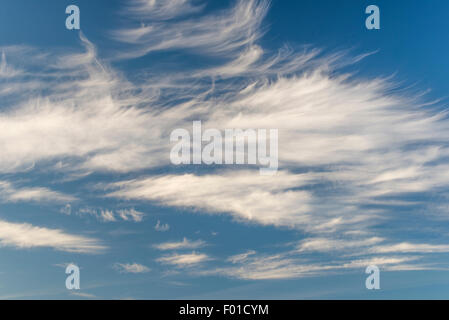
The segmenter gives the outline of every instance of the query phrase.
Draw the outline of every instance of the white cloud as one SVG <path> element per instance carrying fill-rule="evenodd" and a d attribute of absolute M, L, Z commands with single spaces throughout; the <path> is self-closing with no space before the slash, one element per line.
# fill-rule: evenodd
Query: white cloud
<path fill-rule="evenodd" d="M 247 260 L 249 256 L 256 254 L 256 251 L 252 250 L 250 250 L 245 253 L 240 254 L 229 257 L 227 260 L 235 264 L 236 263 L 242 262 Z"/>
<path fill-rule="evenodd" d="M 60 251 L 84 253 L 99 253 L 107 248 L 96 239 L 90 238 L 83 236 L 75 235 L 66 233 L 62 230 L 58 229 L 50 229 L 42 227 L 38 227 L 27 223 L 13 223 L 0 220 L 0 246 L 9 246 L 23 249 L 26 248 L 49 247 Z"/>
<path fill-rule="evenodd" d="M 117 183 L 110 186 L 119 189 L 107 195 L 111 197 L 130 199 L 153 200 L 169 206 L 192 207 L 205 210 L 209 212 L 220 213 L 227 212 L 232 214 L 239 219 L 251 220 L 263 224 L 269 224 L 293 226 L 305 223 L 311 219 L 306 213 L 309 207 L 310 195 L 305 191 L 289 191 L 288 189 L 303 185 L 309 180 L 309 175 L 290 175 L 282 172 L 273 177 L 259 175 L 257 171 L 247 171 L 243 172 L 232 172 L 222 175 L 211 175 L 197 176 L 189 174 L 177 176 L 171 175 L 146 178 Z"/>
<path fill-rule="evenodd" d="M 183 240 L 179 242 L 167 242 L 155 245 L 153 246 L 156 248 L 160 250 L 169 250 L 188 249 L 196 249 L 205 246 L 206 244 L 204 241 L 200 240 L 195 241 L 191 241 L 186 238 L 183 238 Z"/>
<path fill-rule="evenodd" d="M 338 239 L 318 238 L 314 238 L 306 239 L 301 242 L 298 247 L 298 251 L 301 252 L 311 251 L 320 252 L 338 251 L 347 250 L 364 247 L 370 247 L 384 241 L 384 238 L 374 237 L 363 239 L 354 239 L 350 240 L 346 239 L 344 240 Z"/>
<path fill-rule="evenodd" d="M 121 273 L 135 273 L 133 274 L 142 273 L 146 273 L 150 271 L 151 270 L 147 267 L 143 265 L 136 263 L 124 263 L 126 264 L 119 263 L 115 263 L 114 266 L 115 269 Z"/>
<path fill-rule="evenodd" d="M 445 244 L 435 244 L 437 245 L 428 244 L 403 242 L 402 243 L 386 245 L 376 246 L 371 248 L 371 252 L 380 253 L 445 253 L 449 252 L 449 245 Z"/>
<path fill-rule="evenodd" d="M 127 11 L 124 13 L 127 15 L 131 15 L 141 19 L 144 18 L 154 20 L 168 20 L 177 17 L 197 12 L 201 10 L 203 6 L 193 4 L 191 0 L 166 0 L 162 1 L 154 0 L 130 0 L 127 4 Z"/>
<path fill-rule="evenodd" d="M 51 190 L 47 188 L 39 187 L 29 187 L 17 188 L 11 183 L 7 181 L 0 181 L 0 197 L 1 201 L 6 202 L 45 202 L 56 203 L 76 201 L 77 200 L 75 197 Z"/>
<path fill-rule="evenodd" d="M 83 298 L 90 299 L 97 299 L 97 296 L 88 293 L 82 292 L 71 291 L 70 294 L 76 296 Z"/>
<path fill-rule="evenodd" d="M 253 65 L 262 57 L 263 53 L 263 49 L 256 45 L 252 45 L 245 51 L 233 61 L 230 62 L 223 66 L 213 69 L 208 69 L 205 71 L 198 73 L 198 76 L 216 76 L 227 77 L 236 76 L 241 74 L 245 72 L 250 72 Z"/>
<path fill-rule="evenodd" d="M 362 238 L 341 239 L 321 238 L 309 238 L 302 241 L 298 244 L 297 249 L 298 252 L 332 252 L 350 254 L 377 254 L 400 253 L 440 253 L 449 252 L 449 245 L 445 244 L 410 243 L 410 242 L 393 243 L 384 238 L 374 237 L 366 238 Z"/>
<path fill-rule="evenodd" d="M 15 77 L 19 75 L 21 75 L 21 71 L 16 69 L 15 69 L 7 64 L 6 56 L 5 51 L 2 51 L 0 65 L 0 79 L 3 78 L 8 78 Z"/>
<path fill-rule="evenodd" d="M 103 222 L 116 222 L 117 220 L 113 212 L 113 211 L 105 209 L 98 209 L 98 210 L 90 208 L 83 208 L 79 209 L 78 214 L 81 215 L 87 214 L 95 217 L 99 220 Z"/>
<path fill-rule="evenodd" d="M 144 214 L 144 213 L 138 211 L 132 208 L 130 209 L 125 209 L 117 210 L 117 213 L 120 217 L 121 218 L 126 221 L 131 220 L 135 222 L 141 222 L 143 218 Z"/>
<path fill-rule="evenodd" d="M 77 263 L 71 262 L 64 262 L 66 263 L 62 263 L 54 264 L 53 266 L 65 269 L 68 267 L 66 266 L 73 265 L 78 265 Z"/>
<path fill-rule="evenodd" d="M 428 266 L 420 264 L 413 264 L 419 257 L 380 256 L 361 259 L 328 259 L 325 263 L 303 258 L 292 252 L 285 252 L 271 255 L 263 254 L 256 254 L 253 250 L 246 253 L 233 256 L 226 259 L 233 264 L 209 269 L 201 269 L 193 271 L 194 274 L 203 275 L 223 275 L 228 277 L 246 280 L 259 280 L 292 279 L 333 274 L 339 274 L 361 269 L 364 270 L 369 265 L 373 264 L 379 266 L 383 271 L 412 270 L 425 270 L 434 269 L 434 266 Z"/>
<path fill-rule="evenodd" d="M 71 215 L 72 211 L 72 209 L 71 204 L 67 204 L 59 210 L 61 214 L 62 213 L 66 215 Z"/>
<path fill-rule="evenodd" d="M 376 265 L 383 271 L 437 270 L 447 270 L 446 266 L 440 262 L 429 260 L 426 264 L 425 260 L 429 258 L 429 254 L 448 252 L 448 246 L 444 245 L 414 244 L 407 243 L 393 244 L 384 244 L 386 240 L 380 238 L 373 237 L 348 240 L 338 240 L 326 238 L 305 239 L 292 249 L 284 251 L 278 250 L 276 254 L 261 254 L 252 249 L 242 253 L 228 257 L 219 267 L 199 268 L 192 271 L 193 274 L 202 275 L 223 275 L 228 277 L 249 280 L 291 279 L 332 274 L 338 274 L 363 270 L 369 265 Z M 309 254 L 320 252 L 320 258 Z M 405 254 L 405 253 L 414 253 L 413 257 Z"/>
<path fill-rule="evenodd" d="M 233 265 L 207 270 L 201 270 L 197 273 L 204 275 L 210 275 L 215 274 L 224 275 L 228 277 L 250 280 L 286 279 L 297 278 L 308 276 L 317 275 L 329 270 L 334 269 L 336 267 L 311 263 L 307 261 L 302 261 L 290 257 L 286 257 L 284 254 L 268 255 L 258 255 L 250 254 L 245 257 L 240 255 L 237 260 L 233 259 L 236 257 L 230 257 L 230 261 L 232 261 Z"/>
<path fill-rule="evenodd" d="M 413 261 L 417 259 L 417 257 L 372 257 L 374 258 L 361 259 L 352 261 L 348 263 L 343 264 L 344 269 L 345 268 L 365 268 L 370 265 L 385 266 L 400 266 L 404 267 L 403 263 Z"/>
<path fill-rule="evenodd" d="M 171 227 L 167 224 L 160 224 L 162 223 L 158 220 L 156 225 L 155 226 L 155 230 L 159 232 L 165 232 L 169 230 L 170 228 Z"/>
<path fill-rule="evenodd" d="M 129 51 L 122 57 L 136 57 L 145 55 L 152 51 L 185 48 L 211 54 L 225 54 L 229 55 L 242 48 L 253 43 L 261 36 L 260 25 L 268 10 L 268 1 L 262 0 L 239 0 L 233 8 L 194 18 L 185 17 L 176 21 L 167 22 L 154 20 L 154 15 L 165 18 L 179 14 L 183 7 L 195 10 L 201 8 L 192 6 L 190 1 L 171 1 L 163 5 L 158 5 L 144 1 L 133 1 L 129 9 L 131 14 L 141 10 L 147 11 L 149 15 L 143 21 L 143 16 L 138 17 L 139 21 L 144 23 L 140 27 L 117 30 L 113 32 L 114 38 L 128 44 Z"/>
<path fill-rule="evenodd" d="M 0 112 L 0 125 L 3 129 L 0 138 L 2 149 L 2 157 L 0 161 L 0 172 L 8 173 L 27 170 L 35 164 L 44 162 L 48 165 L 58 161 L 54 169 L 67 172 L 74 172 L 98 170 L 126 171 L 149 167 L 161 162 L 165 155 L 160 146 L 161 136 L 165 130 L 161 128 L 169 122 L 161 119 L 156 120 L 155 113 L 136 107 L 140 103 L 152 101 L 152 93 L 148 90 L 142 89 L 139 94 L 126 80 L 97 59 L 95 47 L 82 35 L 82 40 L 86 49 L 85 53 L 41 59 L 38 52 L 28 53 L 38 57 L 27 59 L 38 65 L 51 65 L 53 72 L 43 70 L 41 74 L 31 75 L 32 80 L 27 77 L 19 77 L 18 81 L 24 88 L 19 92 L 15 91 L 6 97 L 6 101 L 15 100 Z M 39 91 L 29 90 L 26 84 L 30 81 L 39 83 Z M 8 88 L 12 83 L 0 83 L 0 88 Z M 162 125 L 157 128 L 157 121 Z M 48 92 L 44 97 L 42 91 Z"/>
<path fill-rule="evenodd" d="M 79 215 L 87 214 L 91 215 L 95 217 L 99 220 L 105 222 L 116 222 L 120 219 L 124 221 L 128 221 L 141 222 L 143 219 L 144 213 L 138 211 L 132 208 L 130 209 L 121 209 L 114 211 L 115 210 L 101 209 L 86 208 L 82 208 L 77 211 Z"/>
<path fill-rule="evenodd" d="M 116 220 L 116 219 L 113 212 L 109 210 L 100 210 L 99 213 L 99 218 L 105 222 L 115 222 Z"/>
<path fill-rule="evenodd" d="M 165 264 L 173 265 L 179 267 L 187 267 L 197 265 L 208 260 L 210 260 L 210 257 L 205 254 L 195 253 L 197 252 L 193 252 L 189 254 L 173 254 L 164 256 L 157 259 L 158 262 Z"/>

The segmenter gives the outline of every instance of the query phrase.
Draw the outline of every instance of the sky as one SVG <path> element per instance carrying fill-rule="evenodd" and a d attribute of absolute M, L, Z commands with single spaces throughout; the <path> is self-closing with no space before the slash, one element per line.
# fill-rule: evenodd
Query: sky
<path fill-rule="evenodd" d="M 449 4 L 446 0 L 420 1 L 243 0 L 217 1 L 194 0 L 62 1 L 2 0 L 0 22 L 0 299 L 449 299 L 449 201 L 446 191 L 449 186 L 448 52 Z M 279 169 L 272 175 L 262 175 L 255 165 L 175 165 L 170 161 L 171 133 L 178 128 L 192 130 L 192 121 L 201 121 L 204 128 L 223 130 L 230 128 L 278 130 Z M 65 269 L 70 263 L 80 267 L 81 290 L 67 290 Z M 365 7 L 375 4 L 380 8 L 380 30 L 367 30 Z M 367 290 L 365 268 L 375 264 L 380 270 L 380 290 Z M 69 4 L 80 8 L 80 30 L 68 30 L 65 23 Z"/>

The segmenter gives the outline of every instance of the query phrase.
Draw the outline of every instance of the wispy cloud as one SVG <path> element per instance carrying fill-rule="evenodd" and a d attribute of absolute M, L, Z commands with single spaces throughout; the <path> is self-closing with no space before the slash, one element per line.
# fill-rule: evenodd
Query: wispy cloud
<path fill-rule="evenodd" d="M 371 249 L 372 252 L 381 253 L 445 253 L 449 252 L 449 244 L 430 244 L 402 242 L 402 243 L 386 245 L 376 246 Z"/>
<path fill-rule="evenodd" d="M 138 18 L 145 18 L 149 20 L 169 20 L 179 16 L 186 15 L 194 13 L 201 11 L 204 6 L 195 4 L 190 0 L 167 0 L 163 1 L 151 0 L 132 0 L 127 2 L 127 9 L 124 14 L 132 16 Z"/>
<path fill-rule="evenodd" d="M 224 264 L 221 267 L 197 269 L 193 271 L 194 274 L 203 275 L 223 275 L 228 277 L 246 280 L 257 280 L 294 279 L 308 277 L 321 276 L 327 274 L 340 274 L 362 269 L 363 270 L 369 265 L 376 265 L 384 271 L 415 270 L 426 270 L 435 269 L 435 266 L 416 263 L 419 257 L 395 256 L 379 256 L 360 259 L 353 259 L 349 258 L 343 259 L 330 258 L 324 262 L 302 257 L 290 252 L 269 255 L 265 254 L 258 254 L 253 251 L 245 253 L 227 258 L 231 265 Z"/>
<path fill-rule="evenodd" d="M 198 176 L 189 174 L 176 176 L 172 175 L 146 178 L 122 182 L 108 186 L 119 190 L 109 193 L 108 197 L 128 199 L 153 200 L 169 206 L 188 207 L 194 207 L 216 213 L 229 212 L 239 219 L 252 220 L 261 224 L 291 225 L 303 223 L 309 220 L 306 211 L 311 198 L 307 191 L 287 191 L 288 189 L 306 184 L 309 179 L 309 175 L 289 175 L 283 172 L 273 177 L 259 175 L 257 171 L 232 172 L 221 174 Z"/>
<path fill-rule="evenodd" d="M 130 209 L 125 209 L 117 210 L 117 213 L 120 217 L 121 218 L 126 221 L 131 220 L 135 222 L 141 222 L 143 218 L 144 214 L 144 213 L 138 211 L 132 208 Z"/>
<path fill-rule="evenodd" d="M 205 246 L 206 244 L 204 241 L 200 240 L 193 241 L 189 240 L 185 237 L 182 241 L 178 242 L 167 242 L 155 245 L 153 246 L 156 248 L 160 250 L 169 250 L 188 249 L 196 249 Z"/>
<path fill-rule="evenodd" d="M 235 255 L 228 258 L 227 260 L 233 263 L 237 263 L 242 262 L 247 260 L 249 256 L 256 254 L 256 251 L 252 250 L 250 250 L 244 253 Z"/>
<path fill-rule="evenodd" d="M 146 273 L 150 271 L 151 270 L 147 267 L 141 264 L 135 263 L 124 263 L 126 264 L 120 263 L 115 263 L 113 267 L 119 272 L 122 273 L 132 273 L 136 274 L 141 273 Z"/>
<path fill-rule="evenodd" d="M 64 214 L 67 215 L 71 215 L 72 211 L 72 207 L 71 204 L 67 204 L 59 210 L 59 212 Z"/>
<path fill-rule="evenodd" d="M 169 224 L 162 224 L 159 219 L 156 224 L 155 226 L 155 230 L 159 232 L 165 232 L 169 230 L 170 228 Z"/>
<path fill-rule="evenodd" d="M 129 48 L 127 52 L 122 54 L 122 57 L 139 57 L 153 51 L 185 48 L 208 54 L 222 54 L 231 55 L 240 49 L 255 42 L 261 35 L 260 25 L 268 10 L 268 1 L 262 0 L 239 0 L 234 7 L 218 13 L 193 18 L 184 16 L 179 20 L 167 22 L 161 20 L 180 15 L 182 9 L 188 9 L 182 13 L 198 11 L 201 7 L 192 5 L 192 1 L 169 1 L 165 4 L 158 4 L 146 1 L 132 1 L 128 8 L 129 15 L 136 17 L 141 23 L 140 27 L 119 29 L 113 32 L 113 37 L 117 40 L 127 43 Z M 149 12 L 147 16 L 140 14 L 136 16 L 137 11 Z"/>
<path fill-rule="evenodd" d="M 1 52 L 0 69 L 0 78 L 6 78 L 15 77 L 21 74 L 21 71 L 14 68 L 7 64 L 6 55 L 4 51 Z"/>
<path fill-rule="evenodd" d="M 354 239 L 350 240 L 346 239 L 345 240 L 322 238 L 315 238 L 307 239 L 301 242 L 298 246 L 298 251 L 301 252 L 311 251 L 314 252 L 323 252 L 336 251 L 349 250 L 357 248 L 370 247 L 384 241 L 384 239 L 377 237 L 370 237 L 372 238 L 360 239 Z"/>
<path fill-rule="evenodd" d="M 143 213 L 132 208 L 130 209 L 121 209 L 114 211 L 115 210 L 101 209 L 86 208 L 82 208 L 77 211 L 77 215 L 83 215 L 87 214 L 95 217 L 99 220 L 105 222 L 116 222 L 120 220 L 127 221 L 141 222 L 143 219 L 144 213 Z"/>
<path fill-rule="evenodd" d="M 360 269 L 364 270 L 368 265 L 376 265 L 383 271 L 437 270 L 447 270 L 445 264 L 438 260 L 432 259 L 429 255 L 439 253 L 448 253 L 448 245 L 434 245 L 423 243 L 387 243 L 386 239 L 372 237 L 370 238 L 354 238 L 350 240 L 346 239 L 314 238 L 303 240 L 296 245 L 291 243 L 287 245 L 294 248 L 287 250 L 280 250 L 275 254 L 267 254 L 259 253 L 255 250 L 251 250 L 229 257 L 217 267 L 210 266 L 196 269 L 190 272 L 199 275 L 223 275 L 229 277 L 248 280 L 292 279 L 305 277 L 322 276 L 326 274 L 340 274 L 350 272 L 360 272 Z M 316 257 L 315 253 L 320 253 L 320 258 Z"/>
<path fill-rule="evenodd" d="M 413 243 L 409 242 L 393 243 L 384 238 L 375 237 L 365 238 L 359 238 L 345 239 L 319 238 L 312 238 L 306 239 L 300 242 L 297 247 L 298 252 L 343 252 L 347 254 L 356 252 L 359 254 L 377 254 L 400 253 L 440 253 L 449 252 L 449 244 L 443 244 Z"/>
<path fill-rule="evenodd" d="M 107 248 L 96 239 L 90 238 L 84 236 L 69 234 L 59 229 L 52 229 L 34 226 L 27 223 L 13 223 L 1 220 L 0 221 L 0 246 L 9 246 L 23 249 L 28 248 L 49 247 L 60 251 L 86 253 L 99 253 Z"/>
<path fill-rule="evenodd" d="M 16 187 L 11 183 L 7 181 L 0 181 L 0 200 L 3 202 L 44 202 L 57 203 L 72 202 L 78 200 L 75 197 L 51 190 L 47 188 L 41 187 Z"/>
<path fill-rule="evenodd" d="M 152 163 L 159 162 L 157 154 L 161 152 L 158 145 L 161 140 L 159 129 L 147 125 L 155 120 L 149 112 L 135 107 L 140 103 L 151 100 L 151 92 L 144 90 L 145 98 L 140 94 L 135 95 L 134 88 L 124 79 L 97 59 L 95 48 L 84 36 L 80 36 L 87 51 L 79 54 L 42 58 L 36 52 L 32 52 L 38 57 L 30 62 L 39 65 L 50 65 L 52 69 L 38 74 L 16 79 L 24 88 L 19 92 L 12 92 L 14 99 L 21 99 L 0 112 L 0 126 L 4 129 L 0 139 L 0 144 L 5 146 L 0 163 L 0 172 L 15 172 L 27 170 L 38 162 L 47 161 L 47 165 L 53 165 L 53 170 L 66 172 L 100 170 L 109 170 L 118 171 L 148 167 Z M 28 90 L 26 84 L 31 81 L 39 83 L 40 91 Z M 4 88 L 15 85 L 10 82 L 0 84 Z M 37 92 L 48 91 L 47 95 L 43 96 Z M 7 95 L 4 101 L 9 101 L 13 98 Z"/>
<path fill-rule="evenodd" d="M 187 267 L 197 265 L 201 263 L 211 259 L 208 255 L 194 252 L 186 254 L 173 254 L 164 256 L 157 259 L 158 262 L 165 264 L 173 265 L 177 267 Z"/>
<path fill-rule="evenodd" d="M 92 294 L 87 293 L 83 292 L 77 292 L 71 291 L 70 294 L 78 297 L 89 299 L 98 299 L 98 297 Z"/>
<path fill-rule="evenodd" d="M 66 263 L 62 263 L 54 264 L 53 266 L 65 269 L 68 267 L 66 266 L 73 265 L 78 265 L 77 263 L 71 262 L 64 262 Z"/>
<path fill-rule="evenodd" d="M 250 280 L 263 280 L 282 279 L 301 278 L 303 277 L 317 275 L 334 268 L 331 266 L 319 265 L 303 261 L 303 262 L 292 259 L 286 258 L 281 255 L 273 255 L 271 256 L 258 256 L 247 259 L 242 263 L 237 266 L 222 267 L 215 269 L 198 271 L 199 273 L 205 275 L 220 274 L 229 277 Z"/>

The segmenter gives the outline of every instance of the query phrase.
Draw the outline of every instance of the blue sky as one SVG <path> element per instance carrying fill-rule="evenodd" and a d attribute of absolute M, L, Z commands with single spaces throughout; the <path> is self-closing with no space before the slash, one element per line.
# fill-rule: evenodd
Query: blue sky
<path fill-rule="evenodd" d="M 448 298 L 449 223 L 447 189 L 449 185 L 449 123 L 445 113 L 448 102 L 448 2 L 443 0 L 425 1 L 208 1 L 171 0 L 99 1 L 20 1 L 4 1 L 0 15 L 0 129 L 0 298 L 47 299 L 242 299 Z M 279 129 L 279 168 L 276 175 L 263 177 L 255 166 L 171 165 L 170 160 L 170 132 L 178 128 L 191 129 L 193 120 L 201 120 L 206 128 L 268 128 Z M 70 262 L 81 267 L 81 291 L 70 291 L 65 288 L 65 267 Z M 65 8 L 74 3 L 81 10 L 81 31 L 65 29 Z M 366 290 L 364 269 L 371 264 L 380 266 L 381 290 Z M 365 29 L 365 8 L 372 3 L 380 7 L 381 30 Z"/>

